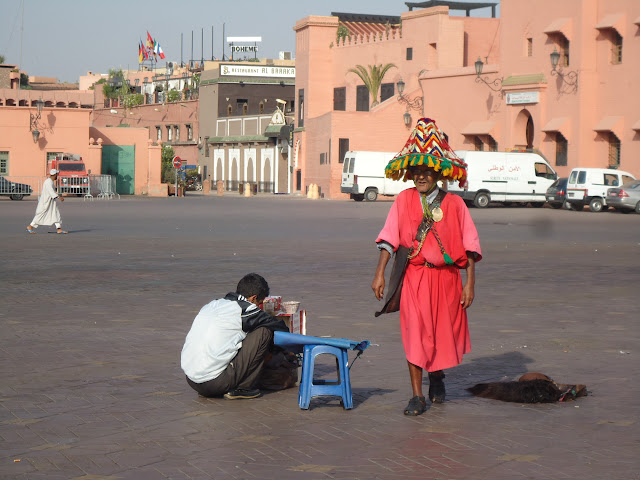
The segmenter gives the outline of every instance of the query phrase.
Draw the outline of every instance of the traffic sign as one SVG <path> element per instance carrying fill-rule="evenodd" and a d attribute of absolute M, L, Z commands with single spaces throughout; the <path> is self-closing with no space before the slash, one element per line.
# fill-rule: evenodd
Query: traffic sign
<path fill-rule="evenodd" d="M 181 167 L 182 163 L 182 161 L 180 157 L 176 156 L 174 156 L 172 161 L 173 163 L 174 168 L 178 169 Z"/>

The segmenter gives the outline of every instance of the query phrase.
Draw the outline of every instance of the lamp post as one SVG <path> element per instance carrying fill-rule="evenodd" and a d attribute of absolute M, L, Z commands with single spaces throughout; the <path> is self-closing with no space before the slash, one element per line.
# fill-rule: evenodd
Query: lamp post
<path fill-rule="evenodd" d="M 502 91 L 502 87 L 503 77 L 497 78 L 493 81 L 488 79 L 488 77 L 481 78 L 484 64 L 479 56 L 478 59 L 474 64 L 476 73 L 476 83 L 483 83 L 487 85 L 491 90 L 498 92 Z"/>
<path fill-rule="evenodd" d="M 568 85 L 574 87 L 577 91 L 578 85 L 578 75 L 576 71 L 570 71 L 564 74 L 562 69 L 558 67 L 561 55 L 555 47 L 554 50 L 550 55 L 550 59 L 552 67 L 551 75 L 560 77 L 563 82 Z"/>
<path fill-rule="evenodd" d="M 36 103 L 37 114 L 30 113 L 30 130 L 34 143 L 37 143 L 39 139 L 40 133 L 38 129 L 38 124 L 37 126 L 38 121 L 41 117 L 41 113 L 44 105 L 44 103 L 40 98 Z"/>
<path fill-rule="evenodd" d="M 396 83 L 398 94 L 397 101 L 406 105 L 407 109 L 407 113 L 410 109 L 414 109 L 417 111 L 422 111 L 423 105 L 423 96 L 417 96 L 412 100 L 403 94 L 405 86 L 405 82 L 401 79 Z"/>

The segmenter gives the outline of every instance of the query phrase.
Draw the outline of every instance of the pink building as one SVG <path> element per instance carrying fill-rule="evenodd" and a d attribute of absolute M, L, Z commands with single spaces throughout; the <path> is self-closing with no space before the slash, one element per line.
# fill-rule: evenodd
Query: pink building
<path fill-rule="evenodd" d="M 94 102 L 94 91 L 73 89 L 59 89 L 57 84 L 47 79 L 34 79 L 32 90 L 18 88 L 19 71 L 9 71 L 9 75 L 0 75 L 6 88 L 0 88 L 0 175 L 29 184 L 37 194 L 42 179 L 47 173 L 48 161 L 63 153 L 72 153 L 81 156 L 87 169 L 94 174 L 108 174 L 116 176 L 117 193 L 167 195 L 167 187 L 160 184 L 161 147 L 149 140 L 147 128 L 90 128 L 90 118 Z M 5 70 L 2 65 L 0 73 Z M 42 88 L 35 89 L 36 84 Z"/>
<path fill-rule="evenodd" d="M 640 177 L 640 98 L 639 91 L 640 59 L 640 2 L 633 0 L 533 0 L 529 2 L 502 0 L 501 18 L 451 17 L 446 2 L 411 4 L 415 8 L 396 17 L 339 14 L 329 17 L 309 16 L 296 23 L 296 90 L 298 105 L 293 152 L 305 186 L 317 183 L 326 197 L 345 198 L 340 192 L 342 158 L 346 150 L 398 151 L 402 148 L 412 127 L 420 116 L 432 117 L 448 135 L 454 148 L 461 150 L 498 150 L 531 149 L 540 151 L 563 177 L 576 166 L 620 168 Z M 361 79 L 349 69 L 394 63 L 387 72 L 375 97 L 380 103 L 374 106 Z"/>

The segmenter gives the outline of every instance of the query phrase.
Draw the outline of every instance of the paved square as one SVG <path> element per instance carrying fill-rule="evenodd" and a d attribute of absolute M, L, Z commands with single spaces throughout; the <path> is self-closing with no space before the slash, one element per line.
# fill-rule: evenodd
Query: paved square
<path fill-rule="evenodd" d="M 391 202 L 312 201 L 301 197 L 192 196 L 181 199 L 128 198 L 89 202 L 71 198 L 60 205 L 67 236 L 55 235 L 42 226 L 30 237 L 24 231 L 36 208 L 34 199 L 14 202 L 0 198 L 2 295 L 0 305 L 0 478 L 23 479 L 460 479 L 575 479 L 639 479 L 639 388 L 638 384 L 640 216 L 610 212 L 598 214 L 527 208 L 471 209 L 482 240 L 484 259 L 477 267 L 476 301 L 469 312 L 473 351 L 460 366 L 447 372 L 448 401 L 415 418 L 401 415 L 411 393 L 396 314 L 373 318 L 378 303 L 369 289 L 378 256 L 373 242 L 384 221 Z M 308 314 L 308 334 L 371 340 L 375 344 L 352 367 L 355 409 L 345 412 L 335 399 L 313 399 L 309 412 L 297 408 L 297 388 L 270 394 L 249 402 L 199 398 L 187 385 L 179 365 L 180 349 L 194 317 L 202 305 L 233 290 L 240 277 L 252 270 L 266 276 L 273 294 L 301 301 Z M 586 383 L 592 395 L 567 404 L 535 405 L 511 404 L 471 397 L 464 388 L 483 381 L 511 380 L 528 371 L 540 371 L 561 382 Z"/>

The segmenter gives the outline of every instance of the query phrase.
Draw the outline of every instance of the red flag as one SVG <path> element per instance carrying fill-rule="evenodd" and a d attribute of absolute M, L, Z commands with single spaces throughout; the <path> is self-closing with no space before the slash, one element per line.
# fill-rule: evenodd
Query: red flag
<path fill-rule="evenodd" d="M 153 50 L 154 42 L 151 36 L 147 30 L 147 38 L 146 47 Z"/>

